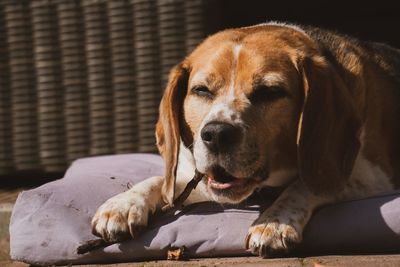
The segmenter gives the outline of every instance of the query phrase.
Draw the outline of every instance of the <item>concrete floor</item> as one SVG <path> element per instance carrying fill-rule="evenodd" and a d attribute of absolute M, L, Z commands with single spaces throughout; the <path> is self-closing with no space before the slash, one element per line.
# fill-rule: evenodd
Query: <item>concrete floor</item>
<path fill-rule="evenodd" d="M 159 267 L 191 266 L 195 267 L 212 266 L 222 267 L 235 266 L 245 266 L 256 267 L 260 266 L 283 267 L 322 267 L 326 266 L 333 267 L 345 266 L 358 267 L 396 267 L 400 266 L 400 255 L 364 255 L 362 256 L 327 256 L 304 258 L 263 259 L 256 257 L 242 257 L 220 258 L 195 259 L 188 261 L 183 261 L 179 262 L 175 261 L 155 261 L 131 263 L 108 264 L 104 265 L 76 265 L 82 267 L 135 267 L 148 267 L 152 266 Z M 30 265 L 18 262 L 0 261 L 0 266 L 13 267 L 27 267 Z"/>
<path fill-rule="evenodd" d="M 189 266 L 199 267 L 206 266 L 216 266 L 220 267 L 241 266 L 249 266 L 253 267 L 260 266 L 287 267 L 285 266 L 296 267 L 304 267 L 308 266 L 319 267 L 327 266 L 334 267 L 344 266 L 361 267 L 396 267 L 400 266 L 400 255 L 378 255 L 373 256 L 333 256 L 302 258 L 263 259 L 256 257 L 243 257 L 221 258 L 198 259 L 182 262 L 177 262 L 165 261 L 133 263 L 118 264 L 100 265 L 105 267 L 151 266 L 162 267 Z M 99 266 L 99 265 L 81 265 L 81 267 L 90 267 Z"/>
<path fill-rule="evenodd" d="M 23 189 L 12 189 L 10 190 L 0 189 L 0 266 L 4 266 L 4 261 L 9 261 L 9 222 L 13 205 L 19 193 Z"/>

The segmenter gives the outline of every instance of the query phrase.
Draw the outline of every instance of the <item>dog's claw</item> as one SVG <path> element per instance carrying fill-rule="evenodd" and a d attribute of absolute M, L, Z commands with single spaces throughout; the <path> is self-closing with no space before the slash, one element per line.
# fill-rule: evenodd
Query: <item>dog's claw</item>
<path fill-rule="evenodd" d="M 256 255 L 263 257 L 274 257 L 281 256 L 286 254 L 297 244 L 301 242 L 301 237 L 297 230 L 293 226 L 285 224 L 282 224 L 275 222 L 271 223 L 264 223 L 258 224 L 251 226 L 245 240 L 245 245 L 247 250 Z"/>

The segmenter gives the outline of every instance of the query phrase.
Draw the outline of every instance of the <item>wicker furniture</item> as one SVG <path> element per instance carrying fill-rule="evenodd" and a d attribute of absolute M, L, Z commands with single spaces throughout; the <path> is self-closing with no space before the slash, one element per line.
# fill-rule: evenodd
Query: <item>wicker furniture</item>
<path fill-rule="evenodd" d="M 0 174 L 7 174 L 18 171 L 39 170 L 52 172 L 64 171 L 70 162 L 78 158 L 91 155 L 137 152 L 156 152 L 154 128 L 158 115 L 158 105 L 171 67 L 180 61 L 206 35 L 203 14 L 205 2 L 200 0 L 189 1 L 179 0 L 120 0 L 112 1 L 90 0 L 75 1 L 65 0 L 52 1 L 48 0 L 16 1 L 0 1 Z"/>

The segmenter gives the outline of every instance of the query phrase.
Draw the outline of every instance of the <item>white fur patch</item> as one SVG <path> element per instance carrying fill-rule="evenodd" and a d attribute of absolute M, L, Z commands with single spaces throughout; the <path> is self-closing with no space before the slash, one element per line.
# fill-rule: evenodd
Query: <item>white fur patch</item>
<path fill-rule="evenodd" d="M 197 71 L 199 72 L 196 72 L 193 76 L 191 80 L 191 84 L 192 86 L 200 84 L 205 84 L 206 80 L 208 74 L 206 72 L 202 71 Z"/>
<path fill-rule="evenodd" d="M 233 49 L 233 54 L 231 74 L 230 81 L 229 89 L 228 91 L 227 98 L 229 101 L 233 101 L 234 99 L 234 93 L 236 77 L 237 65 L 238 59 L 242 46 L 243 45 L 235 45 Z"/>
<path fill-rule="evenodd" d="M 188 148 L 184 146 L 183 142 L 181 140 L 180 147 L 179 158 L 177 171 L 177 175 L 175 189 L 175 196 L 179 195 L 184 189 L 189 181 L 194 177 L 196 166 L 195 168 L 195 163 L 194 158 L 191 152 Z M 188 198 L 184 203 L 186 205 L 192 203 L 200 202 L 210 200 L 210 197 L 207 191 L 205 184 L 199 183 L 195 189 L 191 193 Z M 200 171 L 198 167 L 199 172 Z"/>
<path fill-rule="evenodd" d="M 388 191 L 393 189 L 393 185 L 390 178 L 380 167 L 375 165 L 368 160 L 363 156 L 362 152 L 360 152 L 357 157 L 350 177 L 349 184 L 344 190 L 343 194 L 345 198 L 364 197 L 370 195 Z"/>
<path fill-rule="evenodd" d="M 270 72 L 265 75 L 264 74 L 263 80 L 264 84 L 268 86 L 282 86 L 287 87 L 287 82 L 285 78 L 281 73 L 275 72 Z"/>
<path fill-rule="evenodd" d="M 240 114 L 232 109 L 231 105 L 228 101 L 224 101 L 214 105 L 210 110 L 203 122 L 201 128 L 206 124 L 209 122 L 214 121 L 224 122 L 231 123 L 238 123 L 241 121 L 237 119 L 239 118 Z"/>
<path fill-rule="evenodd" d="M 178 177 L 187 177 L 187 183 L 190 179 L 190 178 L 194 176 L 195 172 L 195 164 L 193 156 L 190 150 L 184 145 L 182 141 L 180 143 L 179 154 L 177 170 L 177 173 Z"/>
<path fill-rule="evenodd" d="M 201 126 L 201 129 L 206 124 L 211 121 L 221 121 L 230 123 L 234 124 L 238 124 L 242 122 L 239 118 L 240 118 L 240 114 L 236 111 L 235 111 L 233 107 L 233 103 L 235 99 L 234 93 L 235 89 L 235 84 L 237 73 L 237 64 L 239 56 L 242 46 L 240 45 L 235 45 L 232 49 L 233 54 L 232 59 L 230 82 L 226 96 L 222 98 L 219 102 L 213 105 L 213 106 L 204 120 Z"/>
<path fill-rule="evenodd" d="M 374 194 L 387 191 L 393 189 L 393 185 L 389 176 L 378 166 L 366 159 L 362 152 L 365 144 L 365 129 L 366 128 L 362 127 L 360 136 L 361 146 L 360 150 L 356 158 L 352 172 L 349 181 L 348 185 L 345 189 L 343 193 L 343 197 L 347 198 L 360 197 L 364 197 L 368 195 Z"/>
<path fill-rule="evenodd" d="M 238 45 L 237 45 L 233 48 L 234 62 L 235 62 L 234 65 L 236 65 L 239 55 L 240 51 L 242 47 L 242 45 L 240 44 Z"/>
<path fill-rule="evenodd" d="M 270 22 L 261 23 L 259 24 L 246 27 L 242 27 L 245 29 L 248 28 L 252 28 L 266 26 L 270 25 L 271 26 L 278 26 L 283 27 L 290 28 L 307 36 L 309 35 L 301 28 L 301 26 L 295 24 L 284 22 L 272 21 L 268 21 Z"/>
<path fill-rule="evenodd" d="M 303 34 L 308 36 L 306 32 L 301 28 L 301 26 L 294 24 L 285 22 L 271 21 L 269 22 L 267 22 L 266 25 L 279 26 L 283 27 L 290 28 L 297 31 L 298 32 L 303 33 Z"/>

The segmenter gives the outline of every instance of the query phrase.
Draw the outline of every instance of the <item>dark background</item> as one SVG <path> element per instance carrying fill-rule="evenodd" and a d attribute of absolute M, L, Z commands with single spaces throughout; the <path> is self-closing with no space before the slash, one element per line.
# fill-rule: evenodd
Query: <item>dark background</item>
<path fill-rule="evenodd" d="M 378 1 L 328 1 L 324 0 L 316 1 L 287 1 L 275 0 L 271 1 L 253 0 L 237 1 L 227 0 L 216 1 L 215 9 L 209 11 L 210 17 L 213 17 L 216 21 L 215 25 L 210 27 L 211 32 L 226 28 L 245 26 L 261 23 L 272 20 L 288 22 L 299 24 L 311 25 L 337 31 L 357 37 L 361 39 L 387 43 L 400 49 L 400 8 L 396 6 L 395 1 L 390 2 Z"/>

